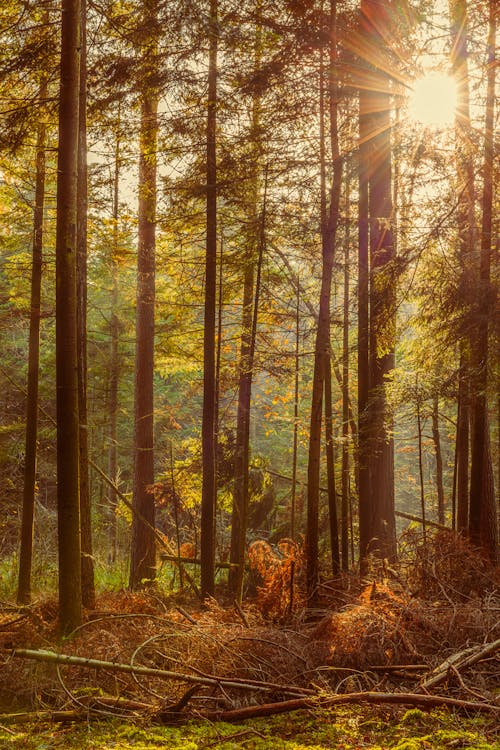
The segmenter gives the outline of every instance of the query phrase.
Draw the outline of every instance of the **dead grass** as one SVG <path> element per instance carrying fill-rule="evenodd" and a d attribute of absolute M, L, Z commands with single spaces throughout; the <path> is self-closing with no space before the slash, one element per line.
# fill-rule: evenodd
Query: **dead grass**
<path fill-rule="evenodd" d="M 399 570 L 374 569 L 370 581 L 339 580 L 324 590 L 335 592 L 324 599 L 321 619 L 311 623 L 297 596 L 298 607 L 285 617 L 286 566 L 280 567 L 278 585 L 265 580 L 265 568 L 259 596 L 243 605 L 248 628 L 232 605 L 224 607 L 213 600 L 203 609 L 194 599 L 187 604 L 194 625 L 175 608 L 175 602 L 156 593 L 134 594 L 127 592 L 101 594 L 95 611 L 86 613 L 86 623 L 61 644 L 57 638 L 57 602 L 49 598 L 20 611 L 5 605 L 0 612 L 0 700 L 3 710 L 67 707 L 88 695 L 115 696 L 163 705 L 177 702 L 186 690 L 185 682 L 71 667 L 60 667 L 10 657 L 14 647 L 46 648 L 102 660 L 145 665 L 191 675 L 208 675 L 271 682 L 281 686 L 312 687 L 337 692 L 365 689 L 412 690 L 418 685 L 419 677 L 456 651 L 500 638 L 500 605 L 498 570 L 489 570 L 470 552 L 447 548 L 442 538 L 438 539 L 433 560 L 427 547 L 430 572 L 419 557 L 411 568 L 408 556 Z M 200 687 L 189 703 L 193 710 L 233 707 L 283 698 L 285 689 L 278 687 L 268 691 Z M 497 700 L 499 654 L 462 675 L 462 684 L 451 675 L 445 688 L 454 695 L 471 698 L 467 691 L 477 691 L 489 701 Z M 456 572 L 467 565 L 471 572 L 461 577 Z M 421 672 L 403 667 L 424 664 Z M 272 606 L 273 584 L 277 602 Z M 482 575 L 472 575 L 478 565 Z"/>

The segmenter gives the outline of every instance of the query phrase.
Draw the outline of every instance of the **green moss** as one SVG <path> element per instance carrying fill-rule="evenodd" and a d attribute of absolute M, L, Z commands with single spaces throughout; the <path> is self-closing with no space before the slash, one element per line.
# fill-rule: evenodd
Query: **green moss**
<path fill-rule="evenodd" d="M 429 747 L 429 744 L 427 738 L 405 738 L 396 743 L 398 744 L 394 746 L 394 750 L 422 750 L 422 748 Z"/>
<path fill-rule="evenodd" d="M 181 726 L 172 727 L 156 725 L 141 721 L 136 723 L 114 720 L 74 725 L 45 724 L 29 727 L 23 725 L 20 731 L 13 725 L 14 734 L 2 731 L 0 718 L 0 750 L 111 750 L 200 750 L 212 747 L 218 750 L 365 750 L 500 750 L 493 722 L 489 719 L 466 719 L 444 711 L 438 711 L 427 714 L 418 710 L 407 711 L 402 717 L 399 710 L 374 709 L 352 706 L 329 711 L 317 711 L 299 712 L 250 721 L 236 725 L 219 722 L 191 722 Z"/>
<path fill-rule="evenodd" d="M 401 719 L 399 723 L 401 725 L 420 725 L 428 721 L 429 715 L 421 710 L 416 708 L 414 708 L 407 711 Z"/>

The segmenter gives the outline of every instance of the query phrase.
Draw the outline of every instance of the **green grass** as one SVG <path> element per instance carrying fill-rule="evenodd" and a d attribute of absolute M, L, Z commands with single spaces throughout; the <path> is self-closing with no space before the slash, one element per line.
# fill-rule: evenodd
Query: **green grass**
<path fill-rule="evenodd" d="M 450 712 L 436 711 L 429 714 L 414 710 L 406 712 L 353 707 L 343 707 L 334 711 L 298 712 L 232 725 L 226 723 L 201 721 L 174 727 L 166 727 L 141 722 L 133 723 L 114 720 L 72 725 L 50 724 L 10 726 L 11 734 L 0 728 L 0 748 L 13 750 L 192 750 L 215 748 L 219 750 L 331 750 L 500 750 L 500 743 L 493 719 L 459 717 Z"/>

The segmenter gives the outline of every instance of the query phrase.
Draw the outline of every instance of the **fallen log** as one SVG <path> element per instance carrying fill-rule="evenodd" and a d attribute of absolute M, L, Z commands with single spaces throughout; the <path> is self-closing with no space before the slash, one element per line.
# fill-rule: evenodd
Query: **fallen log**
<path fill-rule="evenodd" d="M 499 714 L 499 706 L 486 703 L 460 700 L 445 696 L 405 693 L 360 692 L 329 696 L 306 697 L 218 712 L 203 713 L 202 717 L 214 721 L 237 722 L 255 718 L 268 716 L 305 709 L 321 709 L 332 708 L 338 705 L 357 703 L 409 705 L 428 710 L 442 706 L 473 713 L 490 713 Z"/>
<path fill-rule="evenodd" d="M 234 678 L 230 679 L 211 675 L 192 675 L 154 668 L 69 655 L 43 650 L 15 649 L 12 656 L 51 663 L 68 665 L 119 672 L 124 672 L 139 675 L 186 682 L 198 685 L 211 686 L 219 686 L 244 690 L 277 691 L 296 696 L 314 695 L 315 691 L 310 689 L 256 680 Z"/>
<path fill-rule="evenodd" d="M 495 641 L 470 648 L 453 655 L 449 657 L 437 667 L 433 671 L 430 677 L 419 685 L 419 690 L 426 690 L 439 684 L 445 680 L 448 674 L 449 669 L 452 667 L 458 671 L 477 663 L 488 656 L 490 656 L 500 650 L 500 638 Z"/>

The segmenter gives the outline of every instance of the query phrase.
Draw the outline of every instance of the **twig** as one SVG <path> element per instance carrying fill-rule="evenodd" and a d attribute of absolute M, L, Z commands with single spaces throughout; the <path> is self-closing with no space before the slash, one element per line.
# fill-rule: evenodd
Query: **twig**
<path fill-rule="evenodd" d="M 417 671 L 421 671 L 427 669 L 429 665 L 423 664 L 406 664 L 396 665 L 390 664 L 392 665 L 379 665 L 368 667 L 365 671 L 379 671 L 386 672 L 397 671 L 404 672 Z"/>
<path fill-rule="evenodd" d="M 184 609 L 180 606 L 176 606 L 176 610 L 187 620 L 193 625 L 197 625 L 197 621 Z"/>
<path fill-rule="evenodd" d="M 49 711 L 27 712 L 8 714 L 2 714 L 2 722 L 6 722 L 12 724 L 18 724 L 31 723 L 39 721 L 65 722 L 74 721 L 79 721 L 87 719 L 88 713 L 74 710 L 62 710 L 60 711 Z"/>
<path fill-rule="evenodd" d="M 247 629 L 250 627 L 247 618 L 238 601 L 235 598 L 234 602 L 234 606 L 244 625 Z"/>
<path fill-rule="evenodd" d="M 195 694 L 200 687 L 199 683 L 192 685 L 188 689 L 175 704 L 169 705 L 163 708 L 161 712 L 157 714 L 156 718 L 162 721 L 168 720 L 181 713 L 190 700 Z"/>
<path fill-rule="evenodd" d="M 0 724 L 0 730 L 11 735 L 15 736 L 16 734 L 16 732 L 7 727 L 3 726 L 5 725 Z"/>
<path fill-rule="evenodd" d="M 461 687 L 465 692 L 469 693 L 480 700 L 484 700 L 484 696 L 468 687 L 464 682 L 459 672 L 455 666 L 450 665 L 450 669 L 453 673 L 458 681 Z M 499 710 L 500 712 L 500 705 Z"/>

